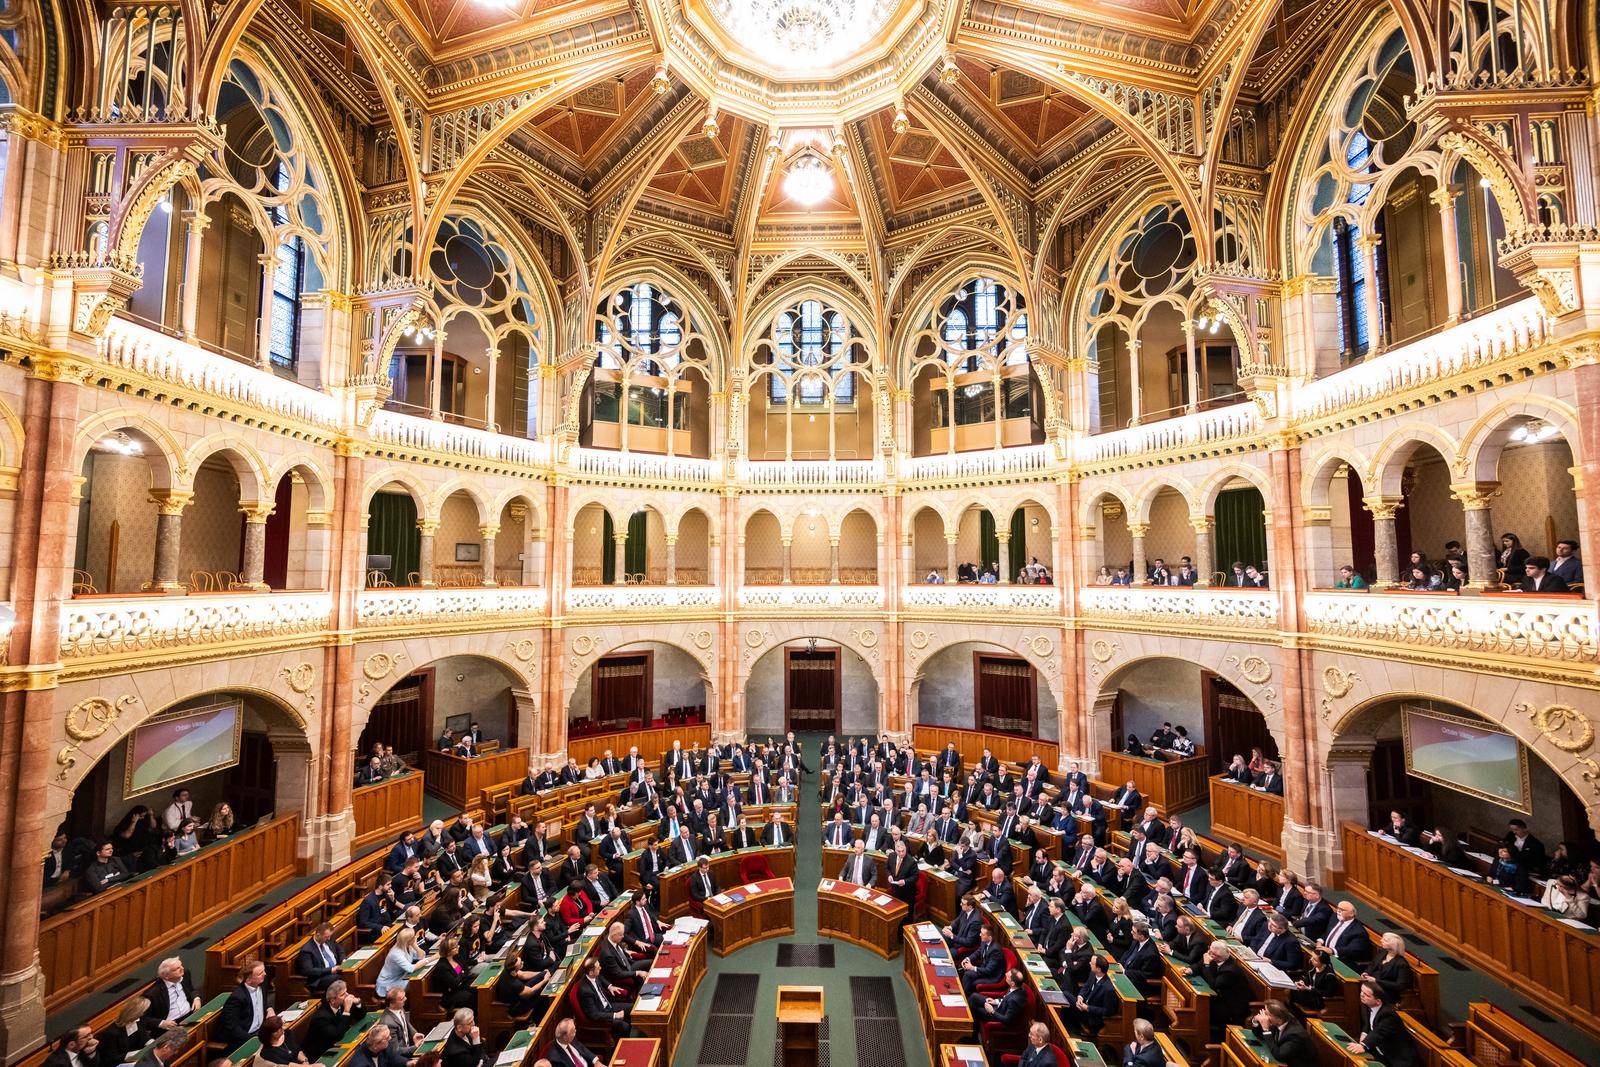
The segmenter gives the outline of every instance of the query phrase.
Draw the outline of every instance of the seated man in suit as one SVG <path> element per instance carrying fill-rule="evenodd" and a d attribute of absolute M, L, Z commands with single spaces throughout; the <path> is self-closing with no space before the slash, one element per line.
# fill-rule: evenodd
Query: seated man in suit
<path fill-rule="evenodd" d="M 1211 1033 L 1214 1040 L 1220 1040 L 1227 1026 L 1242 1024 L 1248 1014 L 1251 1002 L 1252 992 L 1242 968 L 1223 939 L 1215 939 L 1207 948 L 1197 972 L 1212 986 Z"/>
<path fill-rule="evenodd" d="M 587 1021 L 598 1026 L 609 1022 L 613 1035 L 620 1037 L 625 1036 L 630 1032 L 629 1009 L 618 999 L 626 995 L 627 990 L 606 982 L 602 975 L 601 960 L 592 956 L 586 963 L 578 987 L 578 1003 Z"/>
<path fill-rule="evenodd" d="M 1543 556 L 1531 556 L 1524 564 L 1525 575 L 1521 580 L 1520 591 L 1530 593 L 1565 593 L 1569 591 L 1567 582 L 1557 574 L 1549 572 L 1550 560 Z"/>
<path fill-rule="evenodd" d="M 1078 1026 L 1091 1035 L 1097 1035 L 1103 1027 L 1106 1019 L 1119 1011 L 1119 999 L 1108 973 L 1108 959 L 1096 953 L 1090 957 L 1088 978 L 1079 988 L 1074 999 L 1072 1015 Z"/>
<path fill-rule="evenodd" d="M 44 1067 L 101 1067 L 98 1054 L 99 1044 L 92 1029 L 86 1025 L 79 1025 L 68 1030 L 59 1040 L 56 1047 L 44 1061 Z M 102 1067 L 118 1067 L 112 1063 Z"/>
<path fill-rule="evenodd" d="M 471 1009 L 461 1008 L 455 1011 L 452 1017 L 452 1029 L 442 1048 L 440 1067 L 479 1067 L 490 1062 L 492 1058 L 488 1049 L 483 1043 Z"/>
<path fill-rule="evenodd" d="M 955 876 L 957 897 L 963 897 L 970 893 L 976 882 L 977 856 L 970 848 L 965 838 L 961 838 L 954 849 L 944 849 L 943 868 Z"/>
<path fill-rule="evenodd" d="M 1166 1067 L 1166 1057 L 1156 1039 L 1155 1029 L 1152 1023 L 1145 1019 L 1136 1019 L 1132 1025 L 1133 1039 L 1122 1051 L 1121 1067 Z"/>
<path fill-rule="evenodd" d="M 1274 912 L 1267 918 L 1267 934 L 1254 949 L 1260 956 L 1292 977 L 1303 971 L 1305 967 L 1305 955 L 1299 940 L 1292 932 L 1289 920 L 1281 913 Z"/>
<path fill-rule="evenodd" d="M 991 870 L 989 883 L 984 888 L 983 895 L 985 900 L 1009 913 L 1016 913 L 1016 896 L 1010 880 L 1005 871 L 997 866 Z"/>
<path fill-rule="evenodd" d="M 1044 1022 L 1034 1022 L 1029 1028 L 1028 1041 L 1018 1058 L 1019 1067 L 1068 1067 L 1058 1060 L 1051 1042 L 1049 1028 Z"/>
<path fill-rule="evenodd" d="M 1299 914 L 1293 921 L 1293 925 L 1314 943 L 1323 939 L 1335 920 L 1335 914 L 1332 908 L 1324 898 L 1320 885 L 1309 882 L 1302 886 L 1301 891 L 1304 902 Z"/>
<path fill-rule="evenodd" d="M 1356 1055 L 1369 1055 L 1389 1067 L 1419 1067 L 1421 1059 L 1413 1039 L 1393 1006 L 1384 1000 L 1380 987 L 1376 981 L 1364 980 L 1360 986 L 1361 1022 L 1360 1035 L 1357 1040 L 1346 1045 L 1346 1051 Z"/>
<path fill-rule="evenodd" d="M 1330 928 L 1326 936 L 1317 942 L 1316 947 L 1328 952 L 1359 972 L 1365 970 L 1373 956 L 1373 946 L 1366 927 L 1358 919 L 1355 905 L 1349 901 L 1340 901 L 1336 908 L 1336 920 Z"/>
<path fill-rule="evenodd" d="M 991 985 L 998 981 L 1005 972 L 1005 958 L 1003 950 L 994 942 L 992 928 L 984 922 L 979 929 L 979 941 L 975 949 L 959 965 L 959 975 L 965 994 L 973 999 L 976 985 Z"/>
<path fill-rule="evenodd" d="M 386 1024 L 378 1023 L 371 1028 L 361 1044 L 350 1057 L 349 1067 L 406 1067 L 407 1059 L 396 1046 L 391 1030 Z"/>
<path fill-rule="evenodd" d="M 371 890 L 364 896 L 358 908 L 356 923 L 358 938 L 364 943 L 369 943 L 377 939 L 387 927 L 393 923 L 401 910 L 396 901 L 393 886 L 379 873 Z"/>
<path fill-rule="evenodd" d="M 353 994 L 349 993 L 345 982 L 337 979 L 327 986 L 323 999 L 312 1012 L 300 1047 L 309 1063 L 319 1058 L 345 1034 L 355 1022 L 359 1001 Z"/>
<path fill-rule="evenodd" d="M 265 1019 L 274 1014 L 272 996 L 266 986 L 267 970 L 265 964 L 257 960 L 249 960 L 241 967 L 239 983 L 229 995 L 218 1016 L 213 1036 L 228 1053 L 237 1048 L 256 1033 Z"/>
<path fill-rule="evenodd" d="M 1152 995 L 1158 987 L 1163 967 L 1160 953 L 1151 937 L 1149 924 L 1136 921 L 1132 926 L 1132 940 L 1119 962 L 1129 978 L 1146 997 Z"/>
<path fill-rule="evenodd" d="M 201 1003 L 186 972 L 183 962 L 177 956 L 162 960 L 157 969 L 157 979 L 144 993 L 149 1006 L 144 1016 L 147 1032 L 181 1028 L 181 1021 L 193 1011 L 198 1010 Z"/>
<path fill-rule="evenodd" d="M 1252 1029 L 1275 1059 L 1285 1064 L 1317 1062 L 1312 1040 L 1302 1024 L 1297 1020 L 1281 1000 L 1267 1000 L 1252 1019 Z"/>
<path fill-rule="evenodd" d="M 344 957 L 343 951 L 333 937 L 334 928 L 332 923 L 324 921 L 315 928 L 311 936 L 295 957 L 295 972 L 303 978 L 309 991 L 319 993 L 328 989 L 337 978 L 337 970 Z"/>
<path fill-rule="evenodd" d="M 602 1067 L 604 1061 L 576 1040 L 577 1027 L 574 1021 L 568 1017 L 557 1024 L 554 1043 L 545 1050 L 545 1057 L 553 1067 Z"/>
<path fill-rule="evenodd" d="M 977 947 L 980 935 L 980 929 L 985 925 L 983 917 L 977 907 L 975 898 L 969 894 L 965 894 L 960 897 L 959 912 L 941 931 L 954 953 L 959 956 L 969 953 Z"/>
<path fill-rule="evenodd" d="M 760 843 L 765 846 L 772 847 L 792 846 L 795 841 L 793 829 L 788 827 L 781 812 L 774 812 L 772 820 L 762 831 L 760 837 Z"/>
<path fill-rule="evenodd" d="M 634 996 L 643 982 L 643 975 L 649 971 L 652 961 L 646 960 L 635 962 L 629 953 L 625 939 L 625 926 L 620 920 L 610 923 L 604 942 L 597 949 L 604 978 L 612 986 L 623 990 L 626 996 Z"/>
<path fill-rule="evenodd" d="M 705 901 L 719 892 L 715 879 L 710 869 L 708 857 L 702 856 L 697 860 L 697 870 L 689 877 L 689 895 L 696 909 L 702 908 Z"/>
<path fill-rule="evenodd" d="M 1283 780 L 1276 764 L 1269 761 L 1257 777 L 1254 788 L 1272 795 L 1283 795 Z"/>
<path fill-rule="evenodd" d="M 1005 972 L 1005 992 L 999 997 L 970 994 L 970 1004 L 976 1033 L 981 1033 L 984 1025 L 990 1023 L 1008 1025 L 1020 1020 L 1027 1007 L 1026 978 L 1020 968 L 1011 968 Z"/>

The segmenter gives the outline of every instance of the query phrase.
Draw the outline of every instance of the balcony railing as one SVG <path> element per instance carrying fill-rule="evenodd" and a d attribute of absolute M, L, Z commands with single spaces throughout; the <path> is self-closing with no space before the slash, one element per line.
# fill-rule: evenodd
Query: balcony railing
<path fill-rule="evenodd" d="M 101 344 L 101 355 L 107 364 L 179 387 L 245 405 L 286 418 L 333 430 L 339 426 L 340 413 L 338 404 L 332 396 L 216 354 L 122 318 L 112 318 Z"/>
<path fill-rule="evenodd" d="M 61 657 L 67 659 L 283 637 L 321 632 L 329 627 L 333 600 L 329 592 L 288 592 L 174 596 L 153 595 L 74 599 L 62 605 Z"/>
<path fill-rule="evenodd" d="M 460 622 L 510 618 L 534 615 L 543 612 L 547 603 L 547 590 L 541 587 L 515 587 L 511 588 L 407 588 L 362 590 L 358 599 L 358 625 L 365 627 L 403 626 L 443 622 Z"/>
<path fill-rule="evenodd" d="M 1255 434 L 1261 429 L 1260 413 L 1254 404 L 1247 402 L 1077 439 L 1074 452 L 1076 462 L 1083 465 L 1118 461 L 1134 457 L 1217 444 Z"/>
<path fill-rule="evenodd" d="M 1080 589 L 1080 609 L 1085 620 L 1106 622 L 1119 625 L 1146 624 L 1159 627 L 1180 624 L 1187 626 L 1276 630 L 1278 621 L 1278 596 L 1269 590 L 1156 586 L 1093 586 Z"/>
<path fill-rule="evenodd" d="M 794 488 L 869 487 L 883 482 L 883 465 L 875 460 L 825 461 L 795 461 L 783 462 L 746 460 L 738 466 L 741 482 L 752 486 Z"/>
<path fill-rule="evenodd" d="M 1021 585 L 946 584 L 907 586 L 902 591 L 903 604 L 907 610 L 967 611 L 987 613 L 1050 614 L 1060 615 L 1061 609 L 1061 590 L 1055 586 Z"/>
<path fill-rule="evenodd" d="M 380 410 L 374 416 L 370 431 L 375 441 L 402 447 L 468 457 L 495 462 L 538 467 L 548 464 L 549 450 L 546 442 L 515 437 L 388 410 Z"/>
<path fill-rule="evenodd" d="M 1051 465 L 1051 445 L 1032 445 L 988 451 L 908 457 L 900 467 L 901 481 L 923 481 L 988 477 L 1043 472 Z"/>
<path fill-rule="evenodd" d="M 575 448 L 570 452 L 569 465 L 576 473 L 645 481 L 662 481 L 709 486 L 717 482 L 721 468 L 719 461 L 689 457 L 672 457 L 644 453 L 612 451 L 588 448 Z"/>
<path fill-rule="evenodd" d="M 1528 657 L 1540 660 L 1579 663 L 1592 667 L 1597 653 L 1597 605 L 1590 600 L 1507 595 L 1463 596 L 1371 592 L 1317 591 L 1306 594 L 1304 604 L 1307 627 L 1312 633 L 1333 637 L 1462 651 Z"/>
<path fill-rule="evenodd" d="M 884 594 L 882 588 L 877 586 L 817 585 L 788 585 L 784 586 L 749 586 L 741 588 L 739 598 L 741 607 L 747 610 L 784 610 L 800 608 L 873 610 L 883 608 Z"/>
<path fill-rule="evenodd" d="M 663 610 L 715 610 L 719 603 L 719 590 L 712 586 L 635 585 L 631 586 L 606 586 L 570 587 L 565 595 L 567 612 L 578 613 Z"/>
<path fill-rule="evenodd" d="M 1537 299 L 1530 297 L 1387 352 L 1297 389 L 1293 398 L 1293 417 L 1299 420 L 1321 418 L 1339 410 L 1378 401 L 1414 387 L 1438 381 L 1544 343 L 1547 323 Z"/>

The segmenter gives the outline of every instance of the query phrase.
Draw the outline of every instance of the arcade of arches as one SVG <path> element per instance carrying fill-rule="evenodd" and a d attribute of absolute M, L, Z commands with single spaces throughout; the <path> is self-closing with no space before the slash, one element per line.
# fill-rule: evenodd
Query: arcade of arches
<path fill-rule="evenodd" d="M 275 1010 L 320 991 L 320 918 L 344 952 L 377 946 L 346 978 L 367 1009 L 398 982 L 420 1024 L 470 1006 L 488 1059 L 527 1041 L 536 1067 L 567 1014 L 585 1015 L 571 975 L 458 990 L 428 969 L 379 981 L 398 931 L 384 901 L 415 829 L 466 812 L 500 841 L 524 814 L 634 888 L 638 848 L 692 799 L 728 801 L 669 755 L 714 748 L 760 833 L 783 813 L 780 870 L 797 891 L 783 944 L 837 947 L 827 984 L 830 1056 L 943 1062 L 929 1036 L 1017 1056 L 1037 1021 L 1062 1062 L 1119 1062 L 1151 1022 L 1168 1063 L 1269 1063 L 1246 1033 L 1280 1005 L 1326 1063 L 1350 1060 L 1343 1043 L 1419 1045 L 1427 1064 L 1600 1061 L 1600 857 L 1600 613 L 1583 571 L 1600 541 L 1600 10 L 1524 0 L 1301 0 L 814 4 L 478 0 L 291 0 L 222 4 L 0 0 L 0 836 L 0 1055 L 36 1067 L 116 1067 L 84 1042 L 131 1053 L 171 1030 L 152 1067 L 204 1067 L 256 1035 L 254 1000 L 187 1018 L 161 985 L 146 1031 L 115 1022 L 178 957 L 206 1002 L 263 962 Z M 1356 907 L 1381 959 L 1383 934 L 1413 935 L 1374 993 L 1338 955 L 1339 995 L 1294 989 L 1253 968 L 1257 928 L 1197 933 L 1242 970 L 1246 999 L 1197 992 L 1179 952 L 1139 963 L 1121 925 L 1094 931 L 1122 1011 L 1078 1006 L 1099 985 L 1064 961 L 1047 902 L 1026 908 L 1037 856 L 1010 853 L 1007 795 L 1053 864 L 1087 831 L 1116 859 L 1146 832 L 1109 803 L 1132 786 L 1184 851 L 1240 884 L 1229 846 L 1296 884 L 1276 902 L 1294 920 L 1311 884 Z M 922 802 L 972 825 L 979 875 L 1010 869 L 1043 964 L 990 974 L 948 1004 L 899 955 L 934 942 L 836 937 L 840 907 L 817 882 L 841 873 L 814 802 L 910 833 Z M 664 1042 L 656 1062 L 718 1062 L 719 980 L 779 966 L 771 943 L 712 957 L 681 1013 L 634 1007 L 634 1031 Z M 536 896 L 519 843 L 461 897 L 429 847 L 424 926 L 465 932 L 490 886 Z M 911 837 L 912 879 L 881 848 L 880 886 L 921 917 L 958 911 L 944 847 Z M 1063 878 L 1154 919 L 1205 906 L 1071 863 Z M 893 989 L 898 1049 L 854 1037 L 875 999 L 834 988 L 846 970 Z M 1316 919 L 1288 928 L 1279 968 L 1315 986 Z M 569 946 L 507 919 L 522 973 Z M 764 1062 L 778 983 L 759 981 L 747 1062 Z M 684 870 L 656 901 L 669 919 L 704 910 Z M 955 745 L 963 770 L 919 787 L 916 760 Z M 606 1062 L 620 1033 L 578 1017 L 580 1040 Z M 826 737 L 881 743 L 886 768 L 841 747 L 820 767 Z M 588 802 L 629 848 L 582 838 Z M 1373 1036 L 1363 994 L 1403 1010 Z M 604 762 L 638 748 L 652 784 Z M 1078 770 L 1080 810 L 1052 810 Z"/>

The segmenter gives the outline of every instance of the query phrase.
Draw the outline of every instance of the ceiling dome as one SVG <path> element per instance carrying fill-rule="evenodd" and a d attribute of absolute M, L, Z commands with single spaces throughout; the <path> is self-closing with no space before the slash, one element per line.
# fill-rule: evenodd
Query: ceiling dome
<path fill-rule="evenodd" d="M 816 70 L 835 66 L 860 50 L 881 30 L 896 7 L 894 0 L 710 0 L 708 8 L 727 34 L 753 56 L 779 70 L 792 71 Z"/>

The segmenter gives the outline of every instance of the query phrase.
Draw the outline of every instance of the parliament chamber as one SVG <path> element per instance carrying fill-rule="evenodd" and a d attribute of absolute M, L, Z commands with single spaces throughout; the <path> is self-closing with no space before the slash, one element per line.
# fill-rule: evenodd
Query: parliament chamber
<path fill-rule="evenodd" d="M 0 836 L 0 1056 L 8 1067 L 596 1067 L 1565 1067 L 1600 1063 L 1600 616 L 1583 574 L 1600 526 L 1600 2 L 1483 0 L 0 0 Z"/>

